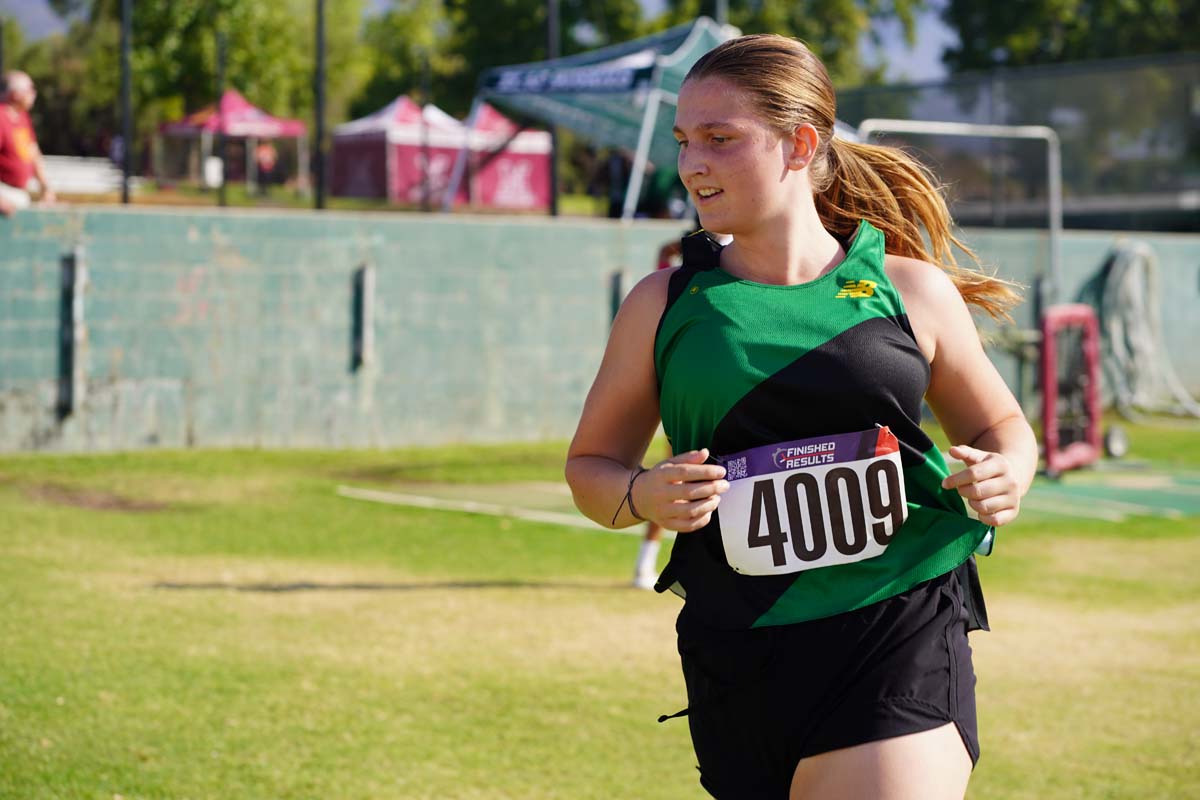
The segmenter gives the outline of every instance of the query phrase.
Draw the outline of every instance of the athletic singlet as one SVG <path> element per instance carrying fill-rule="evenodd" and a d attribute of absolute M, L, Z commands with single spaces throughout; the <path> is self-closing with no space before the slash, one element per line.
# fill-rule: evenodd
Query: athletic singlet
<path fill-rule="evenodd" d="M 789 287 L 736 279 L 718 266 L 721 247 L 701 231 L 683 239 L 683 266 L 673 275 L 653 346 L 663 427 L 675 453 L 707 447 L 732 482 L 747 475 L 747 457 L 776 472 L 774 483 L 739 486 L 739 503 L 723 502 L 705 529 L 676 536 L 670 559 L 655 588 L 683 595 L 690 611 L 716 628 L 744 628 L 794 623 L 850 611 L 896 595 L 965 563 L 991 528 L 967 516 L 959 493 L 939 486 L 949 472 L 943 456 L 920 428 L 922 403 L 931 367 L 918 347 L 899 294 L 885 273 L 883 233 L 863 220 L 840 265 L 814 281 Z M 760 567 L 747 568 L 746 558 L 754 558 Z"/>

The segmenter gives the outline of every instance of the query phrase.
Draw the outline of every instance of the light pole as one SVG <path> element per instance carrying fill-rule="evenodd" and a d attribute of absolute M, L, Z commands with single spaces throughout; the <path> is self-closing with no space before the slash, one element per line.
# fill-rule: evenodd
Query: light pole
<path fill-rule="evenodd" d="M 131 97 L 131 67 L 130 63 L 132 14 L 132 0 L 122 0 L 121 11 L 121 29 L 120 52 L 121 76 L 122 150 L 122 204 L 129 204 L 129 186 L 131 170 L 131 153 L 133 149 Z"/>
<path fill-rule="evenodd" d="M 324 209 L 325 205 L 324 119 L 325 93 L 325 17 L 324 0 L 316 0 L 316 64 L 314 78 L 315 109 L 314 171 L 316 180 L 314 207 L 318 209 Z"/>
<path fill-rule="evenodd" d="M 223 207 L 227 205 L 226 190 L 226 161 L 225 122 L 223 111 L 223 98 L 225 91 L 226 48 L 226 36 L 224 30 L 218 28 L 217 37 L 217 155 L 222 169 L 218 189 L 218 204 Z"/>
<path fill-rule="evenodd" d="M 548 38 L 547 55 L 549 59 L 555 59 L 559 57 L 560 47 L 559 0 L 547 0 L 547 34 Z M 558 203 L 558 140 L 556 126 L 551 125 L 549 129 L 551 144 L 549 177 L 550 181 L 550 216 L 557 216 L 559 212 Z"/>

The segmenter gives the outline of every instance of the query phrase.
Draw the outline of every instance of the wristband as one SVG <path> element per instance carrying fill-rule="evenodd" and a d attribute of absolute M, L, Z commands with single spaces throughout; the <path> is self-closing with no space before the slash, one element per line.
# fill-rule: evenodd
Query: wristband
<path fill-rule="evenodd" d="M 637 477 L 646 471 L 644 467 L 639 466 L 632 471 L 626 491 L 612 519 L 611 525 L 615 526 L 616 521 L 620 514 L 623 507 L 628 505 L 631 515 L 640 521 L 645 521 L 645 518 L 640 515 L 635 509 L 631 494 L 633 485 Z"/>

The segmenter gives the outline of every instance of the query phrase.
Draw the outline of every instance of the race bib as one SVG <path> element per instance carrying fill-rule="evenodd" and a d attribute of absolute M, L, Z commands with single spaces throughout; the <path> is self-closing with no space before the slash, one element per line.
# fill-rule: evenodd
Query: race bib
<path fill-rule="evenodd" d="M 908 515 L 898 441 L 886 426 L 867 431 L 826 436 L 763 446 L 715 459 L 725 467 L 730 489 L 721 497 L 718 518 L 727 561 L 735 571 L 748 575 L 777 575 L 860 561 L 881 555 Z"/>

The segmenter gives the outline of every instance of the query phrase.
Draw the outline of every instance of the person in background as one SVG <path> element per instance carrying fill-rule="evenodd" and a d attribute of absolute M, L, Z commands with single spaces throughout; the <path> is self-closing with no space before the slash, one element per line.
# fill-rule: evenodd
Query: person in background
<path fill-rule="evenodd" d="M 278 154 L 274 143 L 269 140 L 262 140 L 256 146 L 254 155 L 256 165 L 258 192 L 262 195 L 266 194 L 269 186 L 275 182 L 276 177 L 275 172 L 278 160 Z"/>
<path fill-rule="evenodd" d="M 29 114 L 38 94 L 32 80 L 25 72 L 11 71 L 4 74 L 0 92 L 0 214 L 7 216 L 30 205 L 30 178 L 36 178 L 43 203 L 54 203 L 56 197 L 47 180 L 42 154 L 38 146 Z"/>

